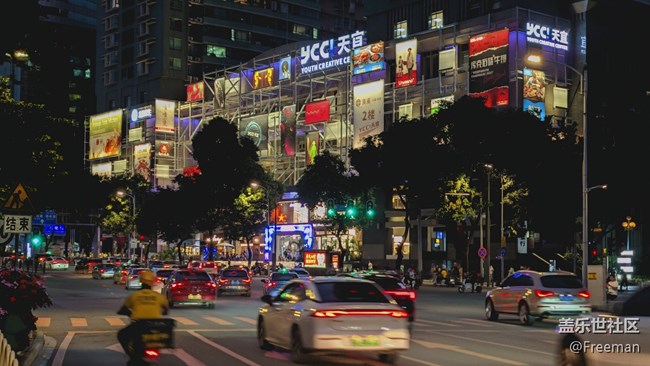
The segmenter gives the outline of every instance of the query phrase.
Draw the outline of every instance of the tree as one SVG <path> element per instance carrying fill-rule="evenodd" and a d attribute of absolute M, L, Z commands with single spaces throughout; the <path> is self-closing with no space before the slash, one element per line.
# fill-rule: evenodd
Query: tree
<path fill-rule="evenodd" d="M 176 243 L 179 263 L 183 263 L 182 246 L 183 242 L 190 239 L 193 239 L 193 235 L 196 231 L 196 220 L 198 212 L 194 210 L 197 197 L 192 190 L 186 189 L 161 188 L 158 192 L 154 193 L 155 197 L 149 204 L 143 207 L 149 217 L 156 216 L 158 238 L 170 243 Z"/>
<path fill-rule="evenodd" d="M 232 240 L 237 240 L 242 238 L 246 241 L 247 249 L 248 267 L 251 268 L 252 253 L 251 244 L 252 238 L 261 232 L 266 222 L 264 213 L 266 204 L 266 193 L 261 190 L 254 189 L 248 186 L 235 200 L 233 208 L 225 214 L 226 218 L 226 223 L 222 227 L 225 238 Z"/>

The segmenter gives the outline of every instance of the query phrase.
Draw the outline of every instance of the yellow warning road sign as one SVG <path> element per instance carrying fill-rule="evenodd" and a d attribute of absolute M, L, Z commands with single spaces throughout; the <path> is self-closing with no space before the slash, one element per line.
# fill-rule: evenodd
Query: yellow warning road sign
<path fill-rule="evenodd" d="M 26 203 L 29 203 L 29 199 L 26 191 L 20 182 L 15 188 L 11 194 L 7 199 L 3 207 L 3 208 L 7 209 L 11 209 L 18 210 L 23 209 Z"/>

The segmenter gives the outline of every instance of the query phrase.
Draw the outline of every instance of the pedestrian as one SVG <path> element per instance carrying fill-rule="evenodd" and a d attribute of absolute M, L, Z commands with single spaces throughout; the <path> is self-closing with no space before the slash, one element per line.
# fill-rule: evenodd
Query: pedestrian
<path fill-rule="evenodd" d="M 513 267 L 510 267 L 508 271 L 508 275 L 513 275 L 514 273 L 515 272 Z"/>
<path fill-rule="evenodd" d="M 414 287 L 416 279 L 416 274 L 415 269 L 411 266 L 408 271 L 408 279 L 411 289 Z"/>
<path fill-rule="evenodd" d="M 371 271 L 373 270 L 373 265 L 371 261 L 368 261 L 368 270 Z"/>
<path fill-rule="evenodd" d="M 614 300 L 617 298 L 619 285 L 614 275 L 610 275 L 606 285 L 607 289 L 606 291 L 607 295 L 607 300 Z"/>
<path fill-rule="evenodd" d="M 488 286 L 493 286 L 494 284 L 494 267 L 490 264 L 488 272 Z"/>

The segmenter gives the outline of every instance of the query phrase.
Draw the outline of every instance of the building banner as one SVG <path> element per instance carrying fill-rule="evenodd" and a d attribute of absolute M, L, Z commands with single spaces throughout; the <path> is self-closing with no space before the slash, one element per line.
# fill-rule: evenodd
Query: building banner
<path fill-rule="evenodd" d="M 278 78 L 280 80 L 291 80 L 292 70 L 292 61 L 291 57 L 287 57 L 280 59 L 279 63 L 280 67 Z"/>
<path fill-rule="evenodd" d="M 186 100 L 187 102 L 203 100 L 204 98 L 204 86 L 203 81 L 199 81 L 201 82 L 186 85 Z"/>
<path fill-rule="evenodd" d="M 160 132 L 171 133 L 175 132 L 174 122 L 175 106 L 175 102 L 157 99 L 155 101 L 155 114 L 156 118 L 155 123 L 155 131 Z"/>
<path fill-rule="evenodd" d="M 330 100 L 324 100 L 305 104 L 305 124 L 308 124 L 320 122 L 328 122 L 330 118 Z"/>
<path fill-rule="evenodd" d="M 369 136 L 378 135 L 384 131 L 384 79 L 354 86 L 353 92 L 354 102 L 354 137 L 353 148 L 361 148 L 364 144 L 364 139 Z"/>
<path fill-rule="evenodd" d="M 542 121 L 545 119 L 545 92 L 547 83 L 546 83 L 544 71 L 535 70 L 524 68 L 523 73 L 524 82 L 523 89 L 523 109 L 528 112 L 534 115 Z"/>
<path fill-rule="evenodd" d="M 395 88 L 399 88 L 417 84 L 418 77 L 417 58 L 417 39 L 413 39 L 405 42 L 396 43 L 395 47 L 396 57 L 396 77 Z"/>
<path fill-rule="evenodd" d="M 134 145 L 133 157 L 134 167 L 134 174 L 140 174 L 148 183 L 151 179 L 151 144 L 149 143 Z"/>
<path fill-rule="evenodd" d="M 112 174 L 112 163 L 110 162 L 105 162 L 107 163 L 103 163 L 95 164 L 91 165 L 91 173 L 92 175 L 96 175 L 102 178 L 111 178 Z"/>
<path fill-rule="evenodd" d="M 509 102 L 508 71 L 508 49 L 509 33 L 508 29 L 503 29 L 498 31 L 472 36 L 469 41 L 470 82 L 469 95 L 473 97 L 482 97 L 486 99 L 485 104 L 488 107 L 501 106 L 507 106 Z"/>
<path fill-rule="evenodd" d="M 371 44 L 353 50 L 353 74 L 355 75 L 363 73 L 385 69 L 384 50 L 384 41 Z"/>
<path fill-rule="evenodd" d="M 305 153 L 306 159 L 306 165 L 308 166 L 314 164 L 315 158 L 319 153 L 319 141 L 320 135 L 318 131 L 312 131 L 306 133 L 306 155 Z"/>
<path fill-rule="evenodd" d="M 268 149 L 268 115 L 266 114 L 246 117 L 241 117 L 239 125 L 240 136 L 250 138 L 260 151 L 264 151 Z"/>
<path fill-rule="evenodd" d="M 280 118 L 281 140 L 281 153 L 285 156 L 295 156 L 296 142 L 296 105 L 284 106 Z"/>
<path fill-rule="evenodd" d="M 158 157 L 170 158 L 174 157 L 174 143 L 171 141 L 156 141 L 155 145 L 156 149 L 156 154 L 154 154 Z"/>
<path fill-rule="evenodd" d="M 116 110 L 90 117 L 89 128 L 89 160 L 117 156 L 120 154 L 122 138 L 122 125 L 123 115 L 122 110 Z"/>

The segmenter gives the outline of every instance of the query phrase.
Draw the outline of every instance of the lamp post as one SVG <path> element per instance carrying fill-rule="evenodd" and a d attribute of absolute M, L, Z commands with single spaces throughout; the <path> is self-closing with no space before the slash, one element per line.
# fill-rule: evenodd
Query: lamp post
<path fill-rule="evenodd" d="M 582 169 L 582 247 L 582 254 L 583 258 L 582 269 L 582 280 L 583 284 L 587 289 L 587 277 L 588 265 L 587 261 L 588 255 L 588 193 L 589 191 L 587 177 L 588 177 L 587 170 L 588 155 L 587 142 L 587 69 L 585 64 L 582 72 L 566 63 L 549 60 L 549 62 L 563 66 L 577 74 L 580 79 L 580 84 L 579 89 L 582 96 L 583 104 L 582 102 L 583 138 Z M 532 62 L 537 63 L 541 62 L 541 57 L 538 55 L 530 55 L 527 59 Z"/>
<path fill-rule="evenodd" d="M 624 229 L 627 233 L 626 250 L 629 251 L 630 249 L 630 232 L 636 227 L 636 223 L 633 221 L 631 216 L 627 216 L 625 221 L 621 224 Z"/>
<path fill-rule="evenodd" d="M 136 228 L 135 221 L 136 209 L 136 205 L 135 194 L 131 190 L 127 188 L 126 190 L 120 190 L 116 192 L 119 197 L 128 197 L 131 199 L 133 224 L 132 227 L 131 239 L 127 244 L 127 257 L 130 261 L 131 257 L 131 240 L 137 240 L 136 239 Z"/>
<path fill-rule="evenodd" d="M 272 255 L 272 270 L 274 270 L 276 266 L 277 260 L 277 245 L 276 241 L 277 237 L 276 230 L 277 232 L 277 222 L 275 217 L 274 221 L 272 237 L 272 249 L 271 247 Z M 267 203 L 267 213 L 266 217 L 267 221 L 267 229 L 270 229 L 270 221 L 271 209 L 268 191 L 266 187 L 256 182 L 253 182 L 249 185 L 254 188 L 260 188 L 264 189 Z M 265 242 L 269 242 L 266 239 Z"/>
<path fill-rule="evenodd" d="M 485 263 L 486 269 L 485 267 L 484 273 L 489 273 L 490 264 L 491 258 L 490 259 L 491 253 L 491 232 L 490 234 L 491 218 L 490 212 L 491 198 L 490 186 L 491 174 L 493 169 L 493 165 L 488 163 L 484 165 L 487 172 L 487 211 L 486 234 L 487 239 L 486 244 L 487 254 L 486 256 L 487 260 Z"/>

